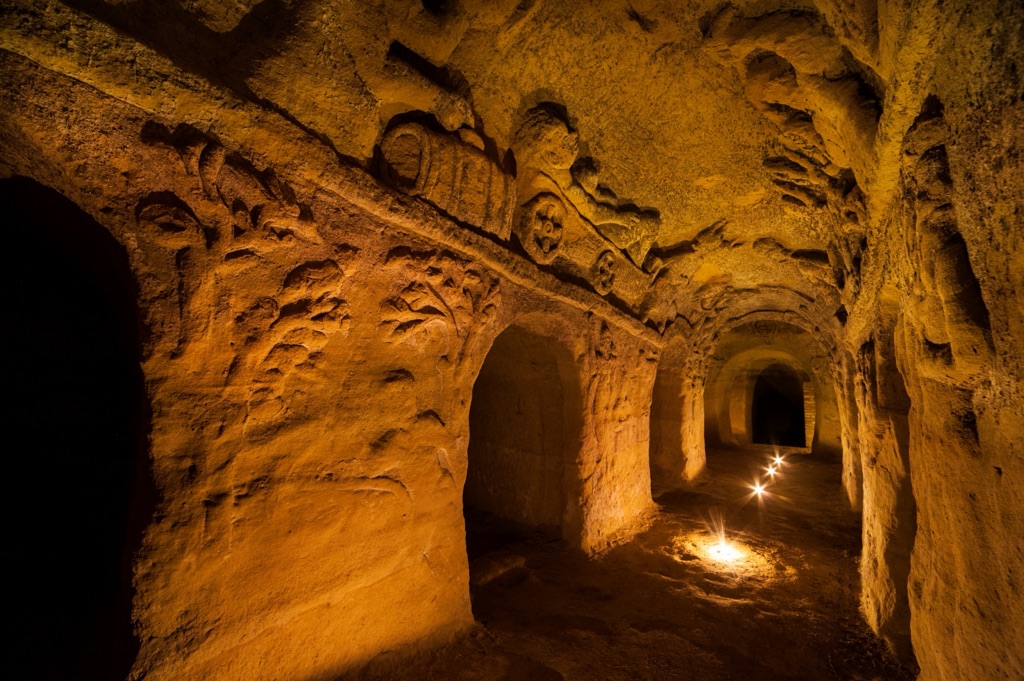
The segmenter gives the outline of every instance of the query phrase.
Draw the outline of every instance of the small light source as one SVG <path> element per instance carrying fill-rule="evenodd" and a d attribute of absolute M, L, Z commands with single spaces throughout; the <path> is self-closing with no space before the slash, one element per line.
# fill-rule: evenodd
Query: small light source
<path fill-rule="evenodd" d="M 726 562 L 731 563 L 743 557 L 743 552 L 739 549 L 725 540 L 723 536 L 716 544 L 711 545 L 708 549 L 708 554 L 711 558 L 720 562 Z"/>
<path fill-rule="evenodd" d="M 765 490 L 764 486 L 760 483 L 756 483 L 753 488 L 755 494 L 759 496 L 763 494 Z"/>
<path fill-rule="evenodd" d="M 774 467 L 775 466 L 781 466 L 783 462 L 783 460 L 781 456 L 777 454 L 776 454 L 773 460 Z"/>
<path fill-rule="evenodd" d="M 769 475 L 774 477 L 777 471 L 776 472 L 776 467 L 773 465 L 767 468 L 767 472 Z"/>

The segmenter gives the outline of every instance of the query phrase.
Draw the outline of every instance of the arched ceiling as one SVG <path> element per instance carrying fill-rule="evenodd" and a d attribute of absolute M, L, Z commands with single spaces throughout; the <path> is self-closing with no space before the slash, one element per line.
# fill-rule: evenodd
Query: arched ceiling
<path fill-rule="evenodd" d="M 309 0 L 195 0 L 178 4 L 139 0 L 111 0 L 106 3 L 69 2 L 150 45 L 183 68 L 279 112 L 336 151 L 342 160 L 369 168 L 388 124 L 396 116 L 419 111 L 513 169 L 515 139 L 527 111 L 543 102 L 557 106 L 578 138 L 578 158 L 596 171 L 596 192 L 611 202 L 656 212 L 659 218 L 651 252 L 663 265 L 639 311 L 645 322 L 661 331 L 679 322 L 710 336 L 746 314 L 793 316 L 834 336 L 857 290 L 871 207 L 884 199 L 894 130 L 902 134 L 915 107 L 887 108 L 885 102 L 913 100 L 888 80 L 897 61 L 903 83 L 913 83 L 926 54 L 916 54 L 916 62 L 900 53 L 901 39 L 912 17 L 902 3 L 880 4 L 875 0 L 683 0 L 599 0 L 584 4 L 549 0 L 383 0 L 376 2 Z"/>

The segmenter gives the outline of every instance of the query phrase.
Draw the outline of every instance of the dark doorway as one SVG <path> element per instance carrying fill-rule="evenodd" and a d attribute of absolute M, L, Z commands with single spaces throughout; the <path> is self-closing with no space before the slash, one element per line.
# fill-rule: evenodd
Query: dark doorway
<path fill-rule="evenodd" d="M 125 679 L 138 649 L 131 627 L 131 556 L 137 548 L 153 502 L 145 447 L 148 417 L 141 373 L 135 288 L 124 249 L 97 222 L 60 194 L 22 177 L 0 181 L 0 195 L 6 240 L 2 270 L 4 367 L 6 460 L 8 561 L 9 587 L 9 675 L 13 678 L 99 680 Z"/>
<path fill-rule="evenodd" d="M 752 430 L 754 443 L 801 447 L 806 446 L 803 382 L 795 371 L 781 364 L 774 364 L 764 369 L 758 376 L 754 386 L 752 404 Z"/>
<path fill-rule="evenodd" d="M 467 547 L 470 561 L 523 536 L 539 532 L 554 538 L 561 538 L 566 509 L 567 491 L 567 448 L 578 439 L 579 398 L 573 362 L 568 350 L 549 339 L 518 327 L 511 327 L 498 336 L 486 358 L 474 386 L 470 415 L 469 464 L 463 499 L 466 517 Z"/>

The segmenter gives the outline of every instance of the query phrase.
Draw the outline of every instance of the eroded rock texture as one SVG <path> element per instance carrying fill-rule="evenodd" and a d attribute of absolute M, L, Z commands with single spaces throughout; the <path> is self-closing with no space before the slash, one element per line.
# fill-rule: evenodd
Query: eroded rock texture
<path fill-rule="evenodd" d="M 121 614 L 69 615 L 72 628 L 107 621 L 131 678 L 334 678 L 387 653 L 437 645 L 471 625 L 464 505 L 552 535 L 593 555 L 629 537 L 649 516 L 652 488 L 686 487 L 706 466 L 706 448 L 778 443 L 842 462 L 843 494 L 863 518 L 861 607 L 868 624 L 925 680 L 1024 678 L 1024 247 L 1022 166 L 1024 10 L 1012 3 L 869 2 L 595 2 L 581 8 L 553 1 L 199 2 L 13 0 L 0 13 L 0 180 L 11 224 L 25 232 L 65 218 L 73 227 L 20 248 L 98 254 L 75 241 L 78 228 L 110 240 L 111 276 L 95 296 L 130 301 L 119 319 L 142 371 L 125 399 L 135 405 L 111 517 L 125 531 L 106 545 Z M 25 302 L 13 322 L 29 344 L 39 303 Z M 40 408 L 28 430 L 76 423 Z M 102 462 L 108 444 L 82 439 L 83 458 Z M 60 495 L 55 517 L 76 515 L 75 495 Z M 52 390 L 90 392 L 53 377 Z M 51 674 L 70 674 L 54 654 Z"/>

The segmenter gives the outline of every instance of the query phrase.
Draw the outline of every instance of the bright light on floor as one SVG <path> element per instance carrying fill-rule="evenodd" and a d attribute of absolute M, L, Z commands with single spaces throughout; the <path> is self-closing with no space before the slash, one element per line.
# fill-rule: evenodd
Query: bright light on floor
<path fill-rule="evenodd" d="M 722 538 L 716 543 L 710 545 L 707 550 L 708 556 L 719 562 L 732 563 L 744 557 L 745 553 L 739 548 Z"/>

